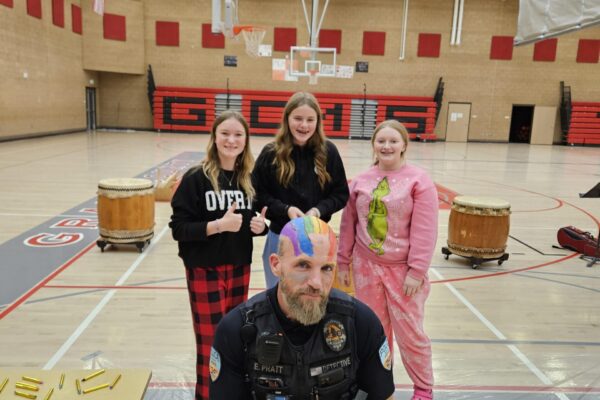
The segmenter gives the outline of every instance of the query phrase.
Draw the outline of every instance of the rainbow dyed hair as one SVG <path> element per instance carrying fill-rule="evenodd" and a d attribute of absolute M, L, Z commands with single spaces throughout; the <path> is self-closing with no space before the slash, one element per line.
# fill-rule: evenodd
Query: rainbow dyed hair
<path fill-rule="evenodd" d="M 287 237 L 290 241 L 294 250 L 294 256 L 298 257 L 301 253 L 310 256 L 314 256 L 314 251 L 313 244 L 310 238 L 310 234 L 323 235 L 329 236 L 329 249 L 328 256 L 332 259 L 335 255 L 337 240 L 336 236 L 331 227 L 325 222 L 313 216 L 305 216 L 290 220 L 283 228 L 279 237 Z"/>

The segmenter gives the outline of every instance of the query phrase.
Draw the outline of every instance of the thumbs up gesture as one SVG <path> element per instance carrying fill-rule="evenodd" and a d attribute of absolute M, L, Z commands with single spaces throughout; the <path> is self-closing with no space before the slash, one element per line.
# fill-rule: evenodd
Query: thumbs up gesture
<path fill-rule="evenodd" d="M 267 209 L 266 205 L 265 207 L 263 207 L 261 211 L 260 216 L 253 216 L 250 222 L 250 227 L 251 231 L 255 234 L 260 234 L 264 231 L 265 227 L 265 218 Z"/>
<path fill-rule="evenodd" d="M 235 213 L 237 206 L 234 202 L 229 208 L 223 217 L 220 219 L 219 224 L 221 231 L 239 232 L 242 223 L 243 218 L 241 214 L 237 214 Z"/>

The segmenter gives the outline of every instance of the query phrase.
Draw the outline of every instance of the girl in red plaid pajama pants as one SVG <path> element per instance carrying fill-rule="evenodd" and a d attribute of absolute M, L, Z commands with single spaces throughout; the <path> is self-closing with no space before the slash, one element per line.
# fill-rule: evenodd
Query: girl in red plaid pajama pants
<path fill-rule="evenodd" d="M 185 266 L 197 351 L 196 371 L 197 375 L 195 400 L 208 399 L 209 377 L 208 363 L 215 329 L 221 318 L 230 310 L 247 299 L 252 251 L 252 239 L 254 235 L 264 235 L 267 231 L 264 220 L 265 208 L 258 216 L 253 208 L 254 190 L 250 179 L 254 161 L 249 145 L 248 125 L 240 113 L 228 110 L 222 113 L 214 122 L 203 162 L 185 173 L 171 201 L 173 212 L 170 225 L 174 239 L 178 242 L 179 254 Z"/>

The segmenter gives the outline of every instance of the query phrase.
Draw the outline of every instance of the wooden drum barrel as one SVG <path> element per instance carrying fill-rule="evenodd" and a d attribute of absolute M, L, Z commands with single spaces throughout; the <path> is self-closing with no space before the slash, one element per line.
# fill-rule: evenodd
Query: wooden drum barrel
<path fill-rule="evenodd" d="M 154 191 L 153 182 L 147 179 L 127 178 L 112 178 L 101 180 L 98 185 L 98 198 L 97 211 L 100 237 L 108 243 L 137 243 L 149 241 L 154 235 Z"/>
<path fill-rule="evenodd" d="M 495 198 L 464 196 L 454 198 L 449 220 L 448 241 L 448 249 L 454 254 L 467 257 L 485 258 L 497 258 L 504 255 L 509 232 L 510 204 L 503 200 Z"/>

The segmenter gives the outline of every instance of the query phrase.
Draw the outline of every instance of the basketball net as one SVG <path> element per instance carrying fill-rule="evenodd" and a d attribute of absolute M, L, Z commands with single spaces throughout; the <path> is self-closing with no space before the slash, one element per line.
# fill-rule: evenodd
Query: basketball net
<path fill-rule="evenodd" d="M 309 71 L 309 85 L 315 85 L 318 83 L 318 79 L 317 72 L 319 71 Z"/>
<path fill-rule="evenodd" d="M 235 35 L 238 36 L 240 32 L 241 32 L 245 42 L 246 52 L 249 56 L 254 57 L 259 57 L 259 52 L 260 46 L 265 36 L 266 32 L 265 28 L 248 25 L 249 26 L 234 26 L 233 29 Z"/>
<path fill-rule="evenodd" d="M 318 82 L 318 75 L 319 69 L 314 67 L 309 67 L 307 71 L 309 74 L 309 85 L 316 85 Z"/>

